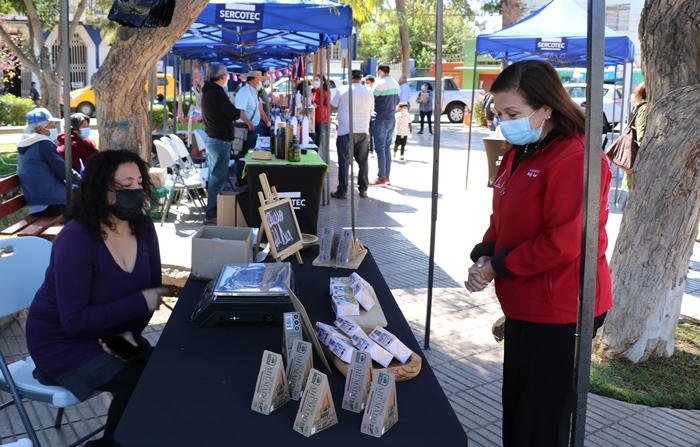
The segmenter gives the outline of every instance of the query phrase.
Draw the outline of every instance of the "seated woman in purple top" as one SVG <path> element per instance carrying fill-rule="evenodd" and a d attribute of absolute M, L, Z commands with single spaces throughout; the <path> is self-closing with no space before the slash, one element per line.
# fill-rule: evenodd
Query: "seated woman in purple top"
<path fill-rule="evenodd" d="M 109 409 L 107 424 L 103 438 L 87 442 L 85 446 L 112 446 L 115 429 L 150 355 L 151 346 L 141 335 L 161 300 L 161 264 L 157 236 L 151 219 L 143 213 L 151 186 L 147 167 L 137 154 L 124 150 L 102 151 L 91 157 L 67 214 L 69 220 L 55 241 L 43 285 L 39 289 L 30 308 L 26 326 L 26 334 L 28 349 L 37 367 L 34 374 L 42 383 L 57 383 L 71 391 L 81 400 L 88 399 L 96 390 L 112 392 L 114 396 Z M 128 361 L 119 358 L 102 341 L 120 335 L 140 351 L 140 355 Z"/>

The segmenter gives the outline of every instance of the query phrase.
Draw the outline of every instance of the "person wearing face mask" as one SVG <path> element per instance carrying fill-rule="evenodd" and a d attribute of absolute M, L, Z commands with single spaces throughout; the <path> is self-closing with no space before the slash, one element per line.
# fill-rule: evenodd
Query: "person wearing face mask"
<path fill-rule="evenodd" d="M 99 151 L 94 142 L 89 138 L 90 134 L 89 117 L 81 113 L 76 113 L 71 115 L 71 153 L 72 167 L 76 172 L 81 172 L 87 164 L 89 158 Z M 57 141 L 58 145 L 57 150 L 60 155 L 65 159 L 65 132 L 60 132 L 57 137 Z"/>
<path fill-rule="evenodd" d="M 240 109 L 240 119 L 236 122 L 235 126 L 243 129 L 247 129 L 247 136 L 243 143 L 242 149 L 236 156 L 236 172 L 237 176 L 236 183 L 236 187 L 242 187 L 247 183 L 242 178 L 244 163 L 237 160 L 245 155 L 248 150 L 255 147 L 257 139 L 257 126 L 261 121 L 266 122 L 268 117 L 263 118 L 264 112 L 261 101 L 258 96 L 258 92 L 262 90 L 262 86 L 264 79 L 261 71 L 253 70 L 246 73 L 246 84 L 240 88 L 236 96 L 235 101 L 236 108 Z"/>
<path fill-rule="evenodd" d="M 26 114 L 27 125 L 17 145 L 18 153 L 17 173 L 24 196 L 28 206 L 30 214 L 44 216 L 59 216 L 65 211 L 66 201 L 65 161 L 57 151 L 55 141 L 58 135 L 56 123 L 61 121 L 54 118 L 46 108 L 35 108 Z M 77 184 L 81 178 L 77 171 L 73 171 L 72 184 Z"/>
<path fill-rule="evenodd" d="M 240 117 L 240 113 L 228 97 L 226 90 L 228 84 L 229 76 L 227 69 L 221 64 L 214 63 L 209 66 L 209 80 L 205 81 L 202 90 L 202 118 L 206 135 L 206 146 L 207 164 L 209 171 L 207 194 L 206 223 L 211 224 L 216 224 L 217 218 L 217 202 L 218 194 L 222 191 L 229 177 L 229 162 L 231 158 L 231 151 L 234 138 L 234 121 Z"/>
<path fill-rule="evenodd" d="M 141 334 L 161 300 L 161 262 L 157 235 L 152 221 L 144 212 L 151 186 L 148 168 L 138 155 L 127 150 L 109 150 L 93 155 L 87 165 L 81 183 L 66 214 L 68 221 L 55 240 L 45 278 L 30 307 L 26 325 L 27 347 L 36 365 L 34 376 L 43 384 L 58 384 L 68 389 L 79 399 L 86 400 L 96 391 L 107 391 L 113 393 L 103 437 L 86 443 L 89 447 L 114 445 L 114 431 L 153 349 Z M 127 361 L 108 348 L 104 341 L 115 336 L 121 337 L 138 350 L 138 356 Z"/>
<path fill-rule="evenodd" d="M 413 115 L 408 113 L 409 104 L 405 102 L 398 103 L 399 112 L 396 113 L 396 138 L 394 144 L 393 156 L 395 159 L 400 146 L 400 160 L 404 161 L 405 148 L 409 135 L 412 135 L 412 127 Z"/>
<path fill-rule="evenodd" d="M 465 285 L 470 292 L 482 291 L 491 280 L 495 281 L 496 294 L 506 317 L 502 395 L 503 415 L 503 447 L 564 447 L 568 445 L 574 396 L 574 360 L 580 274 L 585 146 L 584 141 L 584 116 L 563 87 L 557 72 L 548 62 L 526 61 L 512 64 L 497 77 L 491 88 L 503 135 L 511 146 L 502 159 L 493 188 L 493 211 L 483 241 L 475 246 L 470 255 L 475 264 L 469 268 Z M 606 157 L 600 150 L 600 164 L 590 166 L 601 171 L 598 244 L 597 271 L 594 316 L 594 335 L 612 305 L 611 277 L 605 254 L 607 243 L 608 196 L 611 174 Z"/>
<path fill-rule="evenodd" d="M 320 147 L 321 139 L 321 131 L 328 132 L 328 116 L 327 112 L 329 97 L 329 91 L 328 82 L 326 78 L 316 75 L 314 79 L 314 89 L 312 97 L 312 101 L 315 106 L 315 124 L 314 143 Z M 323 107 L 320 106 L 322 102 Z"/>
<path fill-rule="evenodd" d="M 263 136 L 269 136 L 270 118 L 270 105 L 269 96 L 267 90 L 270 84 L 270 82 L 266 70 L 260 70 L 263 77 L 263 82 L 260 83 L 258 87 L 258 97 L 261 103 L 262 109 L 261 119 L 257 127 L 257 133 Z"/>

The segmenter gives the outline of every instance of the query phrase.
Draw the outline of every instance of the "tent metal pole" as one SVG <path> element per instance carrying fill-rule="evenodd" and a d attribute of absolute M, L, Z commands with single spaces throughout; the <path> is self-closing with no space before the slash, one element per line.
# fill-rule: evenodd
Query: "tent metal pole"
<path fill-rule="evenodd" d="M 581 251 L 579 305 L 575 340 L 574 369 L 574 406 L 571 434 L 571 447 L 584 447 L 586 423 L 587 401 L 589 388 L 596 288 L 600 205 L 601 177 L 600 131 L 602 124 L 603 99 L 596 88 L 603 84 L 605 41 L 605 0 L 588 0 L 587 41 L 587 96 L 584 176 L 583 181 L 584 188 Z"/>
<path fill-rule="evenodd" d="M 70 61 L 70 43 L 68 18 L 69 14 L 69 0 L 62 0 L 61 5 L 60 20 L 61 44 L 62 50 L 61 54 L 62 76 L 62 85 L 64 90 L 63 99 L 63 115 L 64 120 L 63 129 L 65 137 L 65 166 L 66 194 L 67 204 L 71 204 L 72 192 L 72 139 L 70 123 L 70 94 L 71 84 Z"/>
<path fill-rule="evenodd" d="M 354 146 L 353 101 L 353 84 L 351 76 L 347 76 L 348 82 L 348 111 L 349 133 L 349 152 L 350 176 L 351 222 L 353 237 L 356 238 L 355 217 L 355 210 L 354 201 L 355 197 L 354 166 L 354 155 L 355 151 Z M 354 31 L 347 39 L 348 43 L 347 60 L 346 68 L 343 72 L 348 75 L 351 73 L 352 47 L 354 35 Z M 336 150 L 339 151 L 339 146 L 336 142 Z M 337 92 L 338 96 L 341 92 Z"/>
<path fill-rule="evenodd" d="M 472 131 L 474 103 L 474 93 L 476 84 L 477 74 L 477 53 L 475 50 L 474 55 L 474 67 L 473 72 L 472 95 L 472 99 L 470 109 L 470 114 L 469 133 L 468 142 L 467 163 L 466 167 L 465 190 L 469 189 L 468 188 L 469 167 L 470 163 L 470 155 L 472 135 Z"/>
<path fill-rule="evenodd" d="M 325 162 L 330 166 L 330 109 L 326 104 L 326 114 L 327 126 L 321 126 L 324 145 Z M 326 46 L 325 50 L 326 72 L 325 70 L 326 81 L 330 87 L 329 72 L 330 74 L 330 60 L 328 50 L 328 46 Z M 329 204 L 330 200 L 330 173 L 327 173 L 327 179 L 325 195 L 324 199 L 326 204 Z M 321 95 L 321 101 L 323 101 L 323 95 Z M 330 97 L 330 90 L 328 94 Z M 323 111 L 322 107 L 321 111 Z"/>
<path fill-rule="evenodd" d="M 430 349 L 430 335 L 432 302 L 432 293 L 434 281 L 435 257 L 435 243 L 438 203 L 439 173 L 439 159 L 441 128 L 440 119 L 441 114 L 438 114 L 435 120 L 434 130 L 433 151 L 433 168 L 431 202 L 431 225 L 429 255 L 426 317 L 424 339 L 424 349 Z M 442 97 L 442 51 L 443 29 L 443 0 L 437 0 L 436 5 L 436 28 L 435 87 L 434 110 L 441 111 Z"/>

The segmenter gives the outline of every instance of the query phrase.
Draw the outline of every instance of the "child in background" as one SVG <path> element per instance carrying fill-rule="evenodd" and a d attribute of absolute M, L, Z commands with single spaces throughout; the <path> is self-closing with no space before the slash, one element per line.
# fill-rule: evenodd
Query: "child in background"
<path fill-rule="evenodd" d="M 408 113 L 408 104 L 404 102 L 398 103 L 399 112 L 395 114 L 396 122 L 396 137 L 393 155 L 395 159 L 399 146 L 401 146 L 400 159 L 404 161 L 404 154 L 408 136 L 412 134 L 412 127 L 413 115 Z"/>

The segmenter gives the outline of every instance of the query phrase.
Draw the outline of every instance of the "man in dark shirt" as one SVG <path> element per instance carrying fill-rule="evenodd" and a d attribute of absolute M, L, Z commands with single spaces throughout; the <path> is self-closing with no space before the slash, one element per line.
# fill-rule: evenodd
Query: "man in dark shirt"
<path fill-rule="evenodd" d="M 40 105 L 41 95 L 36 87 L 36 83 L 35 82 L 31 82 L 30 94 L 30 98 L 35 104 L 38 108 Z"/>
<path fill-rule="evenodd" d="M 206 224 L 216 224 L 217 212 L 217 196 L 223 189 L 228 177 L 228 171 L 231 151 L 234 138 L 234 121 L 240 118 L 240 113 L 229 99 L 225 89 L 227 85 L 229 77 L 226 67 L 220 64 L 210 64 L 209 80 L 205 81 L 202 91 L 202 115 L 206 136 L 206 144 L 207 162 L 209 170 L 208 189 L 208 203 L 206 211 Z"/>

